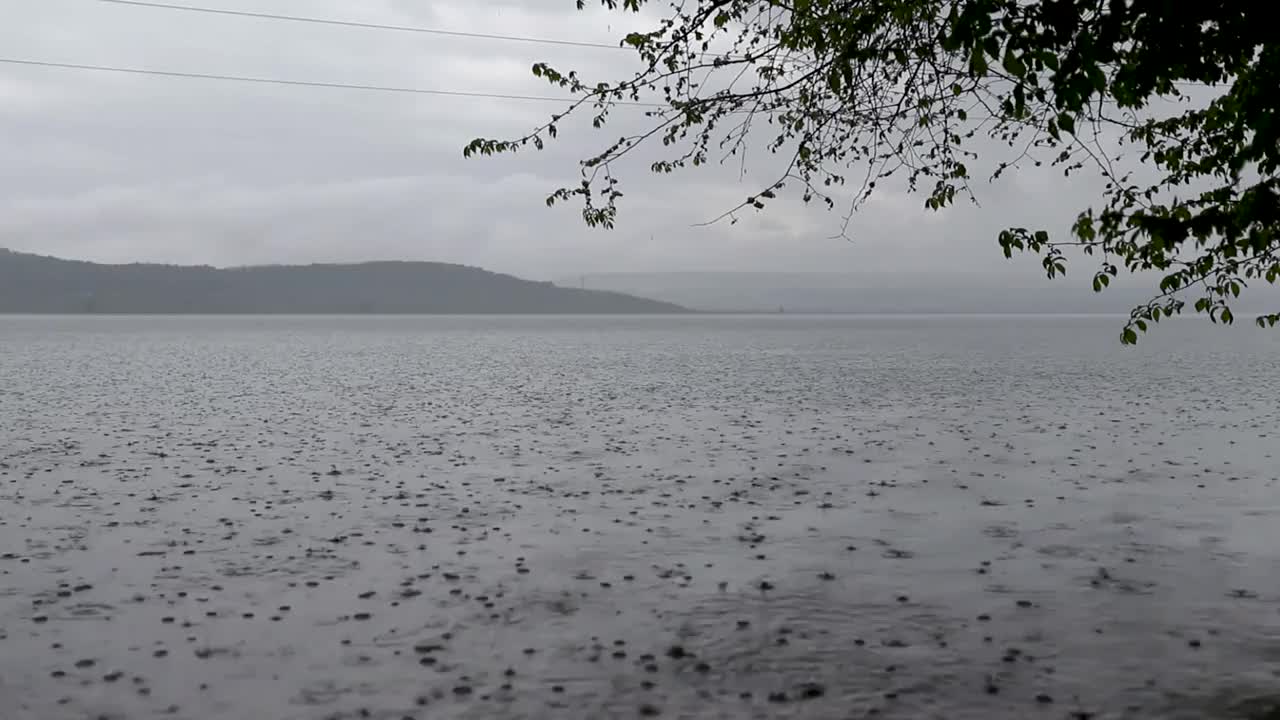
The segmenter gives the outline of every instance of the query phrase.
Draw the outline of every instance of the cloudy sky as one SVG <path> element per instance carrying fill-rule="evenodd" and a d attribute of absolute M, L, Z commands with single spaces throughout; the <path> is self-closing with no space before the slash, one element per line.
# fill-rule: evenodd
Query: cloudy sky
<path fill-rule="evenodd" d="M 962 207 L 940 215 L 922 211 L 922 198 L 886 190 L 854 219 L 851 242 L 832 239 L 842 215 L 783 201 L 734 225 L 694 226 L 733 206 L 770 175 L 767 159 L 749 158 L 745 180 L 735 166 L 657 178 L 637 166 L 623 176 L 626 192 L 617 229 L 605 231 L 584 228 L 575 205 L 546 209 L 545 193 L 577 178 L 576 160 L 644 120 L 637 109 L 619 109 L 616 126 L 602 133 L 572 122 L 558 141 L 542 154 L 463 160 L 460 148 L 474 136 L 517 136 L 559 109 L 548 103 L 268 85 L 88 72 L 0 63 L 0 246 L 78 259 L 215 264 L 415 259 L 460 262 L 536 278 L 609 271 L 716 270 L 1010 272 L 993 239 L 998 228 L 1021 223 L 1062 229 L 1090 197 L 1090 183 L 1027 173 L 979 189 L 983 208 Z M 14 59 L 457 91 L 553 95 L 528 69 L 538 59 L 580 68 L 589 79 L 621 78 L 635 61 L 624 51 L 493 41 L 212 15 L 81 0 L 6 0 L 0 8 L 0 57 Z M 270 12 L 355 21 L 607 43 L 646 25 L 646 18 L 602 11 L 578 12 L 570 0 L 271 0 Z M 177 3 L 235 10 L 265 10 L 261 0 L 172 0 Z"/>

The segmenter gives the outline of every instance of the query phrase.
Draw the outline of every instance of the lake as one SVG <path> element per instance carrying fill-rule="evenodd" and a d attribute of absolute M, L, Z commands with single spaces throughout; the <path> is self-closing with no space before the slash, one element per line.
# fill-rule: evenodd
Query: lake
<path fill-rule="evenodd" d="M 6 720 L 326 718 L 1260 718 L 1280 701 L 1280 333 L 1187 320 L 1166 323 L 1135 349 L 1118 345 L 1123 318 L 1008 316 L 694 316 L 665 317 L 0 317 L 0 713 Z"/>

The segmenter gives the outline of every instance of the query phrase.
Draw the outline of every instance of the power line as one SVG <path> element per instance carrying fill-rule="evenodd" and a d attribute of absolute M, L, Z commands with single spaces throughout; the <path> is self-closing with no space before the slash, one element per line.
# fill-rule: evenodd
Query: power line
<path fill-rule="evenodd" d="M 630 47 L 599 43 L 448 30 L 444 29 L 338 20 L 323 18 L 234 10 L 157 2 L 150 0 L 99 0 L 97 2 L 144 8 L 164 9 L 218 15 L 362 28 L 468 38 L 613 50 L 634 50 Z M 1191 81 L 1174 81 L 1174 85 L 1196 87 L 1213 87 L 1207 83 Z M 702 57 L 732 57 L 727 55 L 703 52 L 696 54 Z"/>
<path fill-rule="evenodd" d="M 630 50 L 624 46 L 588 42 L 448 30 L 431 28 L 337 20 L 313 17 L 233 10 L 138 0 L 99 0 L 99 2 L 147 8 L 164 9 L 209 14 L 329 25 L 468 38 L 615 50 Z"/>
<path fill-rule="evenodd" d="M 39 67 L 168 77 L 175 78 L 227 81 L 249 83 L 382 92 L 527 101 L 566 103 L 574 102 L 573 98 L 449 90 L 422 88 L 356 84 L 217 74 L 175 71 L 31 60 L 0 57 L 0 63 Z M 645 107 L 666 107 L 660 104 L 625 101 L 611 101 L 611 104 Z"/>

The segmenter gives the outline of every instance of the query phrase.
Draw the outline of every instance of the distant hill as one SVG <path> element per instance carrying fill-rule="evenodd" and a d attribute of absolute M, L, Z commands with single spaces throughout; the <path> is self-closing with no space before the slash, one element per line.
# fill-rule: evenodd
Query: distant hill
<path fill-rule="evenodd" d="M 375 313 L 472 314 L 487 313 L 608 314 L 685 312 L 680 306 L 615 292 L 558 287 L 550 283 L 528 281 L 471 267 L 433 262 L 380 262 L 232 268 L 148 264 L 106 265 L 0 250 L 0 313 L 230 314 L 322 314 Z"/>

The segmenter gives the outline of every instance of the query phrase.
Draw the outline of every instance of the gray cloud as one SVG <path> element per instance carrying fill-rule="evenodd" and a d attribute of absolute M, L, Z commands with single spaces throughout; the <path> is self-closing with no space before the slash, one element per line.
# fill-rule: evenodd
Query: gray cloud
<path fill-rule="evenodd" d="M 459 150 L 471 137 L 520 135 L 558 109 L 555 104 L 226 83 L 0 65 L 0 246 L 104 262 L 142 260 L 229 264 L 407 258 L 462 262 L 539 278 L 616 270 L 960 271 L 1008 273 L 1015 269 L 1000 257 L 993 235 L 1008 223 L 1063 228 L 1097 188 L 1091 180 L 1062 181 L 1046 171 L 1028 171 L 981 190 L 983 208 L 961 207 L 938 215 L 922 211 L 922 199 L 889 187 L 853 219 L 850 242 L 834 239 L 842 216 L 785 199 L 734 224 L 695 227 L 736 204 L 776 170 L 766 157 L 753 156 L 742 179 L 736 165 L 671 176 L 652 176 L 644 169 L 655 156 L 642 154 L 623 174 L 626 194 L 618 229 L 608 232 L 582 227 L 575 206 L 545 208 L 545 193 L 576 179 L 576 160 L 644 120 L 636 109 L 619 109 L 614 125 L 596 133 L 580 121 L 564 127 L 564 138 L 541 153 L 463 161 Z M 540 95 L 554 92 L 528 74 L 535 59 L 579 66 L 602 78 L 621 77 L 633 66 L 628 53 L 230 18 L 71 0 L 43 0 L 7 7 L 0 40 L 6 57 L 322 81 Z M 611 43 L 647 19 L 616 13 L 574 11 L 572 0 L 509 2 L 389 0 L 279 0 L 272 12 Z M 262 10 L 250 0 L 201 0 L 201 4 L 233 9 Z"/>

